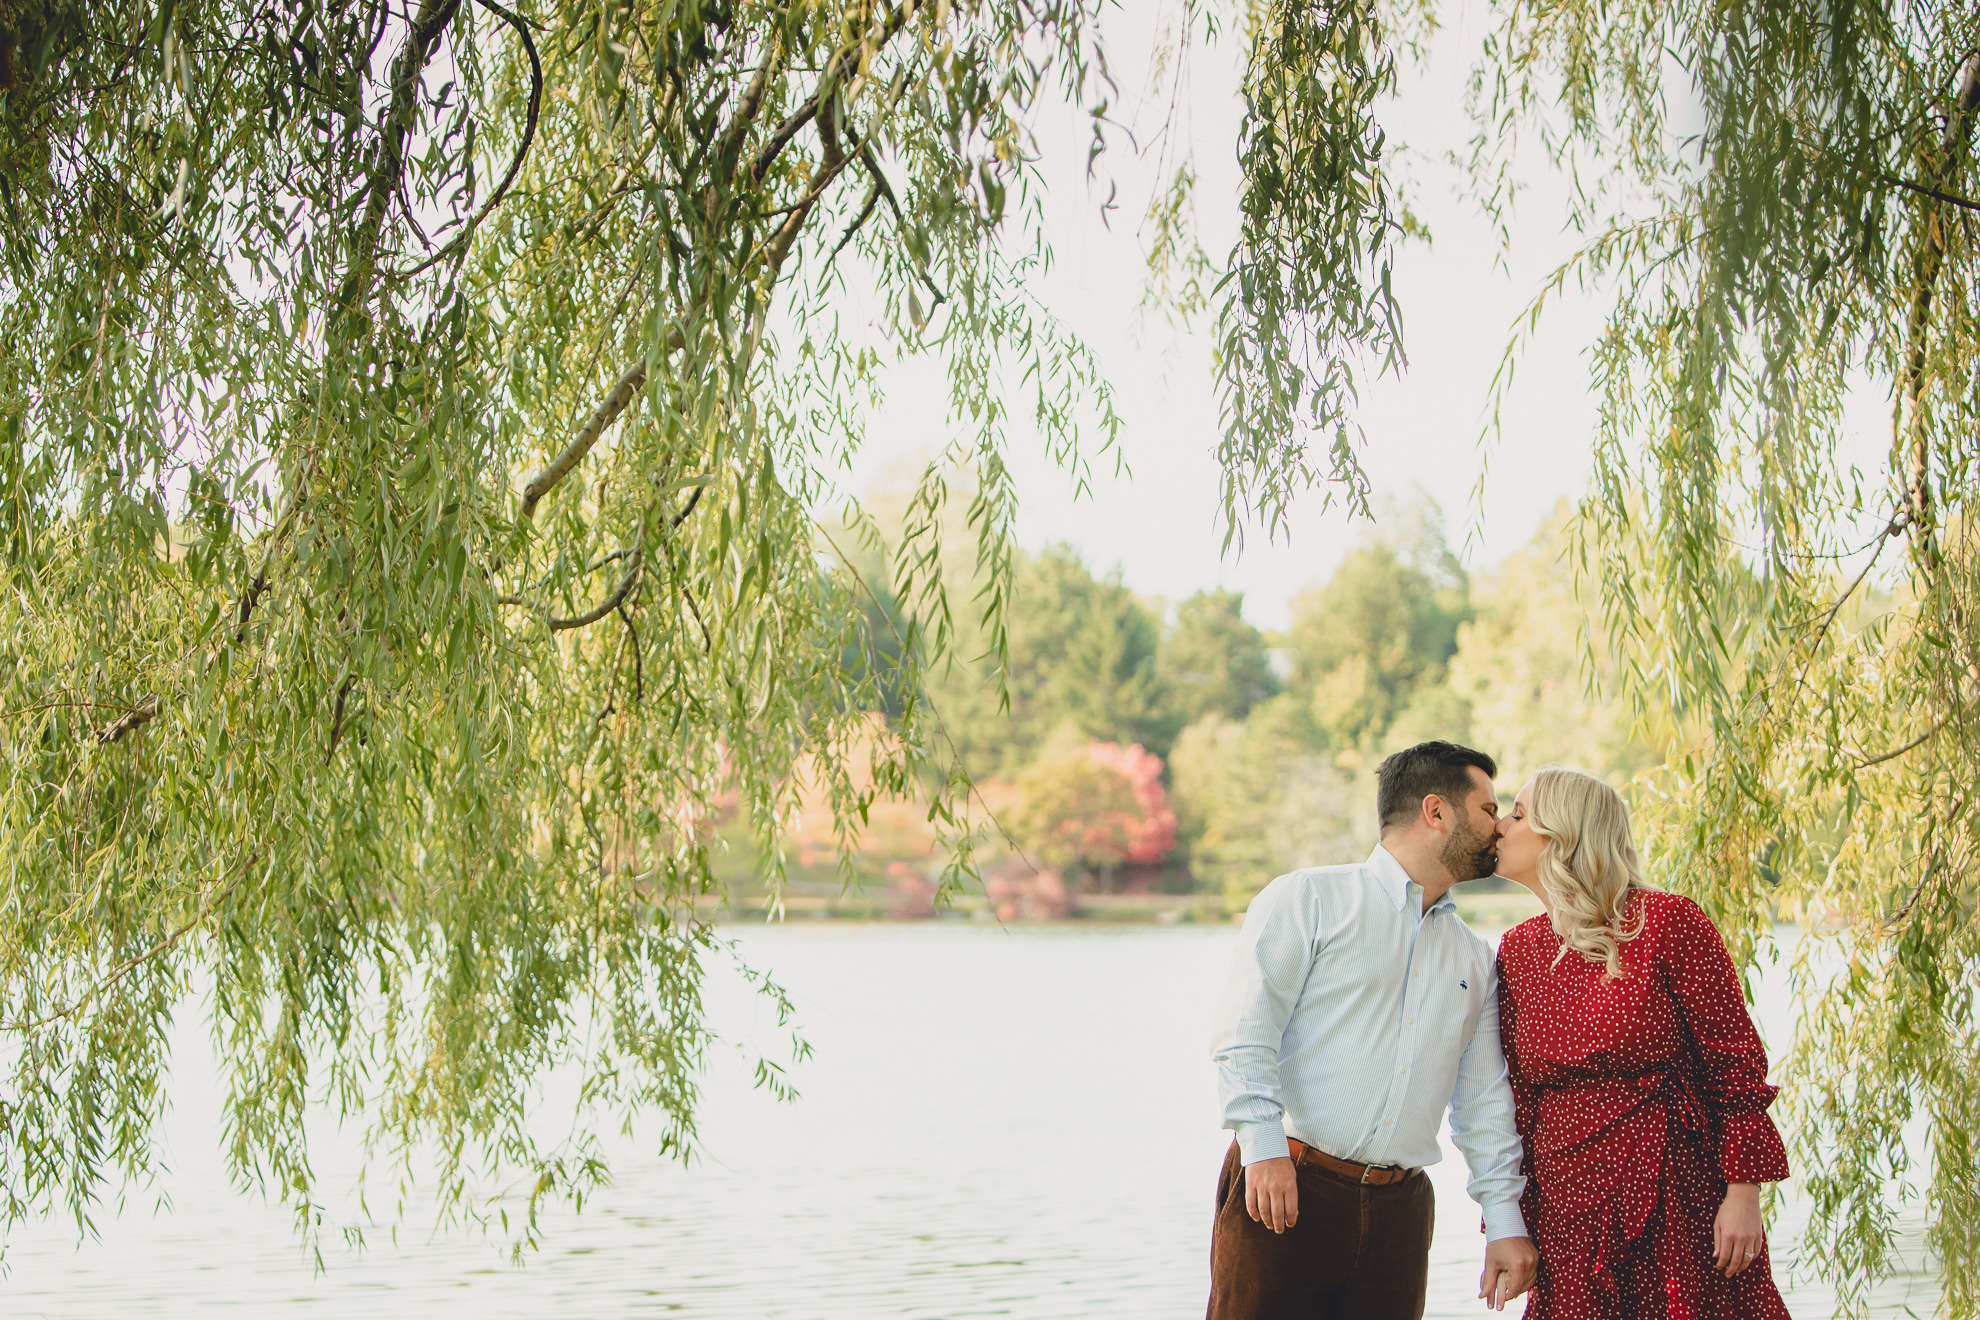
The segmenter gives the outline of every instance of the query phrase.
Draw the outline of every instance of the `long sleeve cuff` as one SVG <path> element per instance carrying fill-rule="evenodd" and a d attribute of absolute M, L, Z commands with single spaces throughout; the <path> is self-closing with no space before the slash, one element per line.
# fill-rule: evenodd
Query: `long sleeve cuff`
<path fill-rule="evenodd" d="M 1719 1152 L 1720 1176 L 1728 1182 L 1755 1183 L 1781 1181 L 1789 1176 L 1788 1162 L 1781 1137 L 1771 1119 L 1763 1113 L 1729 1113 L 1720 1115 Z"/>
<path fill-rule="evenodd" d="M 1261 1160 L 1290 1157 L 1290 1151 L 1281 1122 L 1276 1119 L 1237 1124 L 1236 1131 L 1242 1165 L 1248 1166 Z"/>
<path fill-rule="evenodd" d="M 1507 1238 L 1526 1237 L 1530 1235 L 1516 1199 L 1482 1206 L 1482 1226 L 1488 1242 Z"/>

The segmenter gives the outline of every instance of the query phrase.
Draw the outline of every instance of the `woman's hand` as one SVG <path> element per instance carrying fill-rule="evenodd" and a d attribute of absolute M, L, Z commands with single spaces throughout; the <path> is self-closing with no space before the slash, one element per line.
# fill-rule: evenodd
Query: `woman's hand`
<path fill-rule="evenodd" d="M 1734 1183 L 1728 1185 L 1727 1193 L 1714 1222 L 1714 1268 L 1729 1277 L 1741 1274 L 1765 1249 L 1765 1232 L 1759 1205 L 1759 1186 L 1752 1183 Z"/>

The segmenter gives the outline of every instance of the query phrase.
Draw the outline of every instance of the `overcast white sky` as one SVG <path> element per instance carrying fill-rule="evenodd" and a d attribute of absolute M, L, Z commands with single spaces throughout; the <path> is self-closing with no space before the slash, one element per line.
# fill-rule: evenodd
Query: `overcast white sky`
<path fill-rule="evenodd" d="M 1513 325 L 1548 275 L 1575 251 L 1577 237 L 1563 228 L 1563 191 L 1536 151 L 1520 165 L 1525 184 L 1511 251 L 1502 265 L 1488 221 L 1461 194 L 1462 174 L 1442 158 L 1465 148 L 1474 128 L 1462 105 L 1467 72 L 1485 29 L 1485 9 L 1476 3 L 1450 7 L 1425 64 L 1410 73 L 1382 119 L 1391 141 L 1409 149 L 1414 206 L 1434 240 L 1405 247 L 1396 275 L 1410 362 L 1405 375 L 1364 382 L 1359 418 L 1367 437 L 1362 457 L 1379 503 L 1421 488 L 1440 504 L 1470 566 L 1487 566 L 1528 541 L 1560 499 L 1578 497 L 1586 484 L 1594 410 L 1583 349 L 1597 337 L 1607 303 L 1599 294 L 1568 290 L 1523 349 L 1500 444 L 1490 452 L 1479 525 L 1473 526 L 1473 493 L 1488 455 L 1480 446 L 1488 391 Z M 1295 507 L 1289 534 L 1273 544 L 1254 531 L 1241 551 L 1223 557 L 1215 447 L 1220 429 L 1206 317 L 1192 334 L 1137 316 L 1145 274 L 1144 244 L 1136 232 L 1154 174 L 1123 145 L 1107 159 L 1122 203 L 1107 226 L 1099 215 L 1110 181 L 1087 181 L 1083 115 L 1041 117 L 1049 233 L 1058 264 L 1036 290 L 1046 304 L 1095 348 L 1114 387 L 1125 426 L 1126 475 L 1097 470 L 1091 499 L 1074 500 L 1070 482 L 1030 436 L 1018 439 L 1011 457 L 1021 496 L 1018 538 L 1028 547 L 1067 540 L 1100 572 L 1119 566 L 1133 590 L 1174 599 L 1218 584 L 1246 594 L 1246 614 L 1261 627 L 1283 627 L 1293 595 L 1326 575 L 1364 531 L 1315 491 Z M 1198 215 L 1213 258 L 1227 254 L 1236 223 L 1239 39 L 1196 50 L 1175 131 L 1190 135 L 1199 174 Z M 926 460 L 943 428 L 942 387 L 923 367 L 889 375 L 886 405 L 848 483 L 861 493 Z M 1146 136 L 1164 117 L 1146 88 L 1148 48 L 1174 0 L 1135 0 L 1105 25 L 1123 98 L 1117 115 Z"/>

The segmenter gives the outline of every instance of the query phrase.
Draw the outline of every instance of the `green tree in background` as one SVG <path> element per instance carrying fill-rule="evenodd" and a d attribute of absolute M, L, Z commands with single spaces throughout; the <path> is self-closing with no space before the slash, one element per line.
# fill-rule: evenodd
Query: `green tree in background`
<path fill-rule="evenodd" d="M 1422 505 L 1397 511 L 1376 524 L 1374 534 L 1349 553 L 1325 584 L 1296 597 L 1287 639 L 1296 652 L 1295 688 L 1307 695 L 1317 727 L 1336 748 L 1348 749 L 1380 737 L 1417 693 L 1434 689 L 1443 679 L 1444 667 L 1455 650 L 1458 628 L 1468 616 L 1466 575 L 1445 541 L 1439 512 L 1425 500 Z"/>
<path fill-rule="evenodd" d="M 1334 755 L 1321 749 L 1324 740 L 1304 702 L 1285 692 L 1254 707 L 1242 723 L 1213 712 L 1191 724 L 1179 737 L 1168 763 L 1180 827 L 1199 886 L 1222 894 L 1233 907 L 1241 907 L 1272 878 L 1296 867 L 1360 860 L 1375 843 L 1373 776 L 1341 769 Z"/>
<path fill-rule="evenodd" d="M 1462 707 L 1463 737 L 1490 752 L 1500 763 L 1502 792 L 1514 792 L 1542 765 L 1563 764 L 1597 774 L 1619 785 L 1663 762 L 1672 735 L 1667 714 L 1648 740 L 1637 732 L 1640 718 L 1658 719 L 1658 711 L 1637 711 L 1622 693 L 1622 675 L 1593 606 L 1577 592 L 1566 508 L 1562 508 L 1528 545 L 1473 580 L 1472 618 L 1461 626 L 1447 673 L 1447 691 Z M 1413 741 L 1408 730 L 1391 742 Z M 1592 598 L 1594 584 L 1582 586 Z"/>
<path fill-rule="evenodd" d="M 1037 754 L 1060 727 L 1069 724 L 1087 739 L 1141 745 L 1164 756 L 1179 724 L 1168 707 L 1158 666 L 1159 618 L 1113 575 L 1097 579 L 1070 547 L 1054 544 L 1037 553 L 1017 551 L 1008 616 L 1006 668 L 1000 673 L 990 665 L 995 655 L 974 635 L 957 649 L 983 657 L 973 662 L 955 664 L 933 678 L 931 693 L 971 772 L 1011 774 Z"/>
<path fill-rule="evenodd" d="M 1295 866 L 1355 861 L 1374 843 L 1371 757 L 1429 738 L 1449 738 L 1485 748 L 1500 761 L 1502 791 L 1513 792 L 1541 764 L 1562 763 L 1592 770 L 1620 784 L 1659 764 L 1671 736 L 1667 718 L 1648 742 L 1638 733 L 1646 718 L 1623 697 L 1618 666 L 1604 646 L 1599 622 L 1578 593 L 1564 508 L 1525 547 L 1479 578 L 1447 572 L 1450 585 L 1427 612 L 1440 623 L 1460 617 L 1454 636 L 1442 627 L 1392 628 L 1389 671 L 1416 675 L 1386 707 L 1357 726 L 1355 742 L 1321 725 L 1315 714 L 1329 710 L 1324 682 L 1309 693 L 1294 688 L 1233 719 L 1216 710 L 1192 722 L 1176 740 L 1169 766 L 1189 862 L 1198 884 L 1240 906 L 1271 877 Z M 1346 556 L 1333 578 L 1302 598 L 1301 624 L 1317 632 L 1327 617 L 1313 603 L 1380 601 L 1385 577 L 1391 599 L 1409 600 L 1412 576 L 1421 602 L 1425 575 L 1408 568 L 1382 538 L 1406 535 L 1442 559 L 1445 542 L 1434 508 L 1414 510 L 1400 528 L 1377 525 L 1367 544 Z M 1394 620 L 1398 615 L 1371 608 L 1361 616 Z"/>
<path fill-rule="evenodd" d="M 1242 616 L 1243 594 L 1220 589 L 1197 592 L 1176 605 L 1175 618 L 1160 645 L 1159 666 L 1167 693 L 1171 713 L 1183 725 L 1212 713 L 1241 722 L 1253 706 L 1278 692 L 1279 684 L 1270 666 L 1262 635 Z"/>

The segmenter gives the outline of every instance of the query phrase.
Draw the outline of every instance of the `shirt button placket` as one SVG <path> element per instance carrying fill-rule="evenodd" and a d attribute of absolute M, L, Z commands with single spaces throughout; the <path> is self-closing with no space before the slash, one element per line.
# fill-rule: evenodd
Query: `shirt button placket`
<path fill-rule="evenodd" d="M 1396 1120 L 1406 1100 L 1407 1090 L 1408 1061 L 1414 1057 L 1414 1021 L 1420 1010 L 1421 986 L 1421 969 L 1413 967 L 1405 986 L 1404 1029 L 1400 1034 L 1398 1068 L 1393 1080 L 1382 1124 L 1384 1130 L 1382 1140 L 1378 1143 L 1379 1159 L 1388 1161 Z M 1420 940 L 1411 938 L 1408 952 L 1409 962 L 1414 963 L 1416 953 L 1420 951 Z"/>

